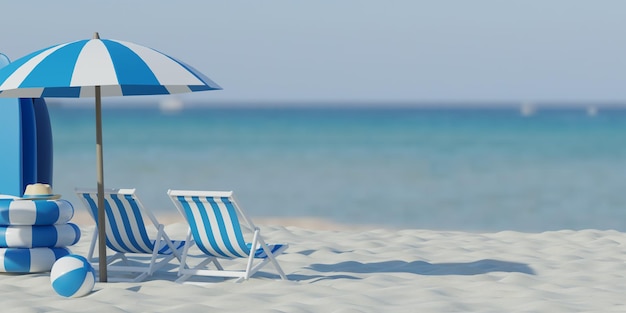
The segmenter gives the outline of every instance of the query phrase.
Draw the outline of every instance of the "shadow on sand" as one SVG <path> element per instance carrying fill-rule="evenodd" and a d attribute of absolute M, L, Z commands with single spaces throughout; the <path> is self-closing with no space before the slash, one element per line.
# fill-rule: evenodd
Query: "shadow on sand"
<path fill-rule="evenodd" d="M 375 273 L 409 273 L 421 275 L 477 275 L 495 272 L 514 272 L 534 275 L 535 273 L 527 264 L 489 259 L 485 259 L 472 262 L 462 263 L 430 263 L 423 261 L 415 261 L 411 262 L 401 261 L 388 261 L 382 262 L 364 263 L 353 261 L 349 261 L 333 264 L 313 264 L 306 268 L 319 272 L 328 273 L 356 273 L 360 274 Z"/>

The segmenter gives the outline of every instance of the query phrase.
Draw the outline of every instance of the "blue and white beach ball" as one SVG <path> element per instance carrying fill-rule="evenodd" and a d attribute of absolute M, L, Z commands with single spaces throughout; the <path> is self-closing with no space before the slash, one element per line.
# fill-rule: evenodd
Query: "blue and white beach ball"
<path fill-rule="evenodd" d="M 81 297 L 91 292 L 95 284 L 96 276 L 95 271 L 87 259 L 79 255 L 71 254 L 60 258 L 56 261 L 52 267 L 50 275 L 51 283 L 54 290 L 60 295 L 66 297 Z"/>

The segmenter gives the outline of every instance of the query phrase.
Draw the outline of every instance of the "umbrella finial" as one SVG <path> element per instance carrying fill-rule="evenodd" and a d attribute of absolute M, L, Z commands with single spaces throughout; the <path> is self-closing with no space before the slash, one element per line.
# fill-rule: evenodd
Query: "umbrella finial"
<path fill-rule="evenodd" d="M 100 39 L 99 33 L 97 32 L 95 32 L 93 38 L 94 39 Z"/>

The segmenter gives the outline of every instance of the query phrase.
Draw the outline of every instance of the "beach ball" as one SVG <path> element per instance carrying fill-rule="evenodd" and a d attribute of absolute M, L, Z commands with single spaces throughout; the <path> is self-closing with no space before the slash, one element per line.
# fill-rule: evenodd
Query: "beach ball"
<path fill-rule="evenodd" d="M 56 293 L 64 297 L 81 297 L 91 292 L 95 284 L 96 276 L 95 271 L 87 259 L 79 255 L 70 254 L 60 258 L 53 264 L 50 274 L 51 284 Z"/>

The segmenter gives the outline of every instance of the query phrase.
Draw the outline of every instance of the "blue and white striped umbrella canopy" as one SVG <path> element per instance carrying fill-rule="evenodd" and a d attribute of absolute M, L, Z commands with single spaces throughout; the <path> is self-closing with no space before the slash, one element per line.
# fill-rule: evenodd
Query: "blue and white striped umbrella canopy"
<path fill-rule="evenodd" d="M 95 86 L 101 86 L 101 96 L 153 95 L 182 93 L 209 90 L 221 90 L 220 86 L 192 67 L 178 60 L 150 48 L 129 42 L 106 39 L 89 39 L 56 45 L 30 54 L 15 61 L 0 69 L 0 97 L 19 97 L 23 98 L 60 97 L 74 98 L 95 96 Z"/>

